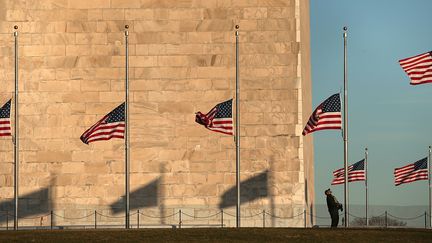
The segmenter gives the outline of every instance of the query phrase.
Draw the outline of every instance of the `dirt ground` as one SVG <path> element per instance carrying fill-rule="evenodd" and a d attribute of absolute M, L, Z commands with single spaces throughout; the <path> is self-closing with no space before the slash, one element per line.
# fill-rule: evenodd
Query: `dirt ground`
<path fill-rule="evenodd" d="M 316 229 L 291 228 L 243 228 L 239 229 L 231 228 L 196 228 L 194 229 L 139 229 L 123 230 L 121 229 L 109 230 L 38 230 L 0 231 L 0 242 L 60 242 L 64 243 L 69 242 L 180 242 L 369 242 L 432 242 L 432 230 L 420 229 Z"/>

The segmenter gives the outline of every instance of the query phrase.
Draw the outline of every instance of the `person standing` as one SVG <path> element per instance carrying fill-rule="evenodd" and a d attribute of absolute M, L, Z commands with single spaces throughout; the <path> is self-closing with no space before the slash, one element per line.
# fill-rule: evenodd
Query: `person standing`
<path fill-rule="evenodd" d="M 337 201 L 336 197 L 332 195 L 332 191 L 329 189 L 328 188 L 325 192 L 327 204 L 328 210 L 331 217 L 331 226 L 332 228 L 336 228 L 338 226 L 339 222 L 339 210 L 343 211 L 343 206 Z"/>

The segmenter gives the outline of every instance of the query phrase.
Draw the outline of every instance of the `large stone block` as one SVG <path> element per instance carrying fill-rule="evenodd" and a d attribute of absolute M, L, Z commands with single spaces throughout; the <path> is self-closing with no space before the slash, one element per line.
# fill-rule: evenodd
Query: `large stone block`
<path fill-rule="evenodd" d="M 83 132 L 124 101 L 126 72 L 124 25 L 129 24 L 130 138 L 131 191 L 143 189 L 147 199 L 158 203 L 148 208 L 139 206 L 153 215 L 165 216 L 182 210 L 190 215 L 203 216 L 219 212 L 221 204 L 235 188 L 236 156 L 234 136 L 216 133 L 195 122 L 195 111 L 207 112 L 217 104 L 235 96 L 235 24 L 240 25 L 239 37 L 240 43 L 239 69 L 240 79 L 240 144 L 241 182 L 246 184 L 259 173 L 266 171 L 267 178 L 259 180 L 259 184 L 266 185 L 267 195 L 242 203 L 242 214 L 252 216 L 265 209 L 276 215 L 289 217 L 304 210 L 305 196 L 308 192 L 308 206 L 313 204 L 313 187 L 309 185 L 306 193 L 304 182 L 313 169 L 312 140 L 300 136 L 304 123 L 298 117 L 310 112 L 310 101 L 308 15 L 307 1 L 291 0 L 229 0 L 207 1 L 183 0 L 94 0 L 39 0 L 17 1 L 7 0 L 1 5 L 0 38 L 0 65 L 5 68 L 0 71 L 0 76 L 4 81 L 2 97 L 9 97 L 14 88 L 13 56 L 14 52 L 11 31 L 17 22 L 20 28 L 20 166 L 23 186 L 21 193 L 32 193 L 41 188 L 48 188 L 50 205 L 63 217 L 84 217 L 82 221 L 55 219 L 58 224 L 92 224 L 94 210 L 107 215 L 112 213 L 110 205 L 117 202 L 124 204 L 125 182 L 124 140 L 120 139 L 84 144 L 78 139 Z M 13 198 L 13 143 L 6 137 L 0 141 L 0 195 L 5 201 Z M 268 220 L 265 226 L 303 226 L 303 220 Z M 34 209 L 45 200 L 40 195 L 25 199 L 26 210 Z M 156 224 L 178 224 L 178 216 L 148 221 Z M 186 223 L 219 224 L 219 218 L 201 220 L 184 218 Z M 262 226 L 262 220 L 251 217 L 243 220 L 242 225 L 254 227 Z M 256 190 L 244 189 L 243 193 L 264 195 L 263 187 Z M 98 215 L 100 224 L 113 224 L 118 222 Z M 225 225 L 234 227 L 236 219 L 225 215 Z M 22 220 L 23 224 L 36 225 L 40 220 Z M 232 206 L 224 211 L 235 214 Z"/>

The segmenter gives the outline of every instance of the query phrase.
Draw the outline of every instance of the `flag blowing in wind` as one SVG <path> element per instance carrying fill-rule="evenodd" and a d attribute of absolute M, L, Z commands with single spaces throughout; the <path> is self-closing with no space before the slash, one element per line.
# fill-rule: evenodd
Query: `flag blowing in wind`
<path fill-rule="evenodd" d="M 320 130 L 331 129 L 341 129 L 341 125 L 342 121 L 341 116 L 341 104 L 339 94 L 334 94 L 318 106 L 312 114 L 309 119 L 303 131 L 303 136 L 310 133 Z"/>
<path fill-rule="evenodd" d="M 213 108 L 206 114 L 202 114 L 200 111 L 196 113 L 195 121 L 200 124 L 204 126 L 208 129 L 217 132 L 230 135 L 233 135 L 233 129 L 232 108 L 232 99 L 218 104 Z"/>
<path fill-rule="evenodd" d="M 108 140 L 112 138 L 124 138 L 125 128 L 125 103 L 123 103 L 116 108 L 83 133 L 80 138 L 83 143 L 88 144 L 91 142 L 102 140 Z"/>
<path fill-rule="evenodd" d="M 399 168 L 395 168 L 394 170 L 395 182 L 395 186 L 402 185 L 400 184 L 408 183 L 419 180 L 427 180 L 428 178 L 427 159 L 428 161 L 427 157 L 424 158 L 416 162 Z"/>
<path fill-rule="evenodd" d="M 404 71 L 406 72 L 411 80 L 410 84 L 415 85 L 432 82 L 432 52 L 428 52 L 421 54 L 400 60 L 399 59 L 399 63 Z"/>
<path fill-rule="evenodd" d="M 348 182 L 361 181 L 362 181 L 366 180 L 365 171 L 365 161 L 364 159 L 360 161 L 353 164 L 348 167 Z M 345 183 L 344 172 L 344 167 L 333 172 L 333 176 L 334 176 L 332 183 L 332 185 L 342 184 Z"/>
<path fill-rule="evenodd" d="M 10 100 L 4 104 L 0 109 L 0 136 L 11 136 L 10 114 L 11 104 L 11 100 Z"/>

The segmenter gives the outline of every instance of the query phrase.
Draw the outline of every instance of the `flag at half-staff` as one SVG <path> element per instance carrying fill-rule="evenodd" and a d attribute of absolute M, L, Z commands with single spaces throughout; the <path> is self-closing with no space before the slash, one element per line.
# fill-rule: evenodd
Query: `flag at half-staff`
<path fill-rule="evenodd" d="M 199 112 L 196 113 L 195 121 L 210 130 L 213 131 L 229 135 L 233 135 L 233 130 L 232 107 L 232 99 L 223 102 L 218 104 L 213 108 L 206 114 Z"/>
<path fill-rule="evenodd" d="M 124 138 L 125 130 L 125 103 L 123 103 L 106 115 L 100 120 L 95 124 L 88 129 L 82 134 L 80 138 L 83 143 L 88 144 L 95 141 L 104 140 L 108 140 L 112 138 Z"/>
<path fill-rule="evenodd" d="M 319 130 L 334 129 L 341 129 L 341 104 L 339 94 L 334 94 L 318 106 L 312 114 L 309 119 L 302 133 L 304 137 L 306 134 L 314 132 Z"/>
<path fill-rule="evenodd" d="M 428 52 L 421 54 L 400 60 L 399 59 L 399 63 L 404 71 L 405 71 L 411 80 L 410 84 L 415 85 L 432 82 L 432 52 Z"/>
<path fill-rule="evenodd" d="M 11 131 L 10 116 L 11 104 L 11 100 L 10 100 L 4 104 L 0 109 L 0 136 L 11 136 Z"/>
<path fill-rule="evenodd" d="M 428 180 L 428 168 L 427 164 L 428 162 L 428 158 L 426 157 L 413 163 L 399 168 L 395 168 L 394 170 L 395 182 L 395 186 L 402 185 L 400 184 L 408 183 L 419 180 Z"/>
<path fill-rule="evenodd" d="M 365 166 L 365 159 L 360 160 L 360 161 L 353 164 L 348 167 L 348 182 L 361 181 L 365 181 L 366 179 Z M 345 183 L 344 174 L 344 167 L 333 172 L 333 176 L 332 185 L 342 184 Z"/>

